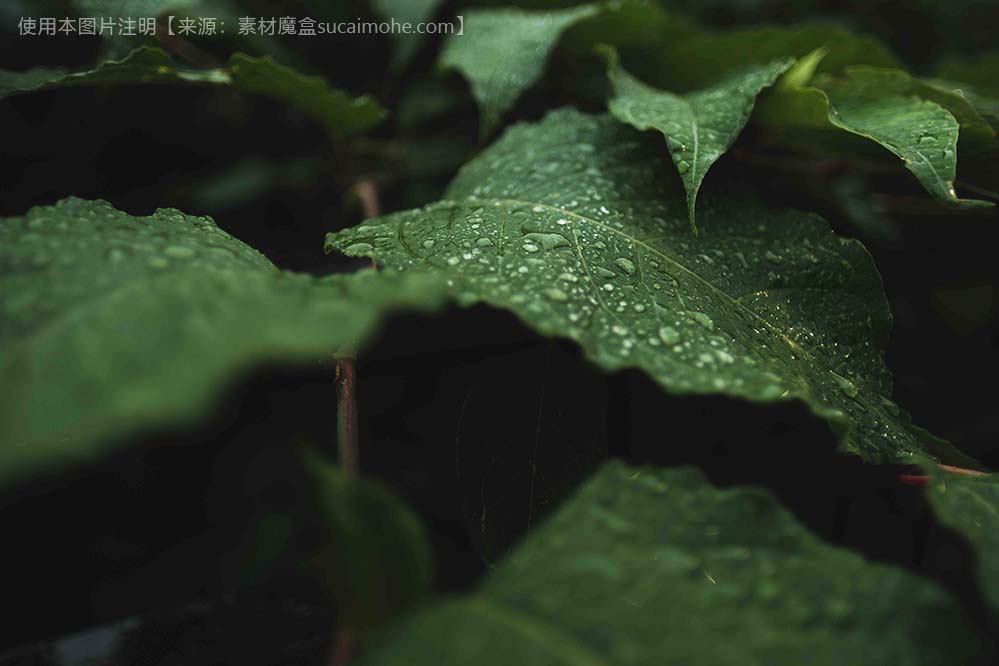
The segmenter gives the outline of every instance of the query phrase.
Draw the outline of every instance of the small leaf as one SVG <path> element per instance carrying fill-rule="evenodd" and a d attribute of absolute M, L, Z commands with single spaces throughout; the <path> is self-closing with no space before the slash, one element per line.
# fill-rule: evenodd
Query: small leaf
<path fill-rule="evenodd" d="M 869 563 L 852 552 L 827 545 L 803 528 L 768 492 L 753 488 L 716 489 L 694 468 L 648 469 L 610 462 L 485 580 L 478 592 L 419 613 L 370 654 L 364 664 L 433 664 L 437 666 L 480 664 L 657 666 L 663 664 L 711 665 L 730 664 L 913 664 L 967 663 L 982 648 L 964 623 L 960 606 L 937 585 L 897 567 Z"/>
<path fill-rule="evenodd" d="M 449 37 L 440 58 L 441 66 L 460 71 L 469 82 L 474 96 L 480 107 L 480 135 L 489 135 L 498 125 L 503 114 L 510 109 L 521 95 L 539 80 L 552 53 L 563 38 L 569 51 L 575 54 L 588 54 L 596 44 L 632 45 L 667 39 L 689 24 L 683 21 L 669 19 L 652 1 L 626 0 L 621 2 L 608 1 L 555 10 L 486 9 L 469 11 L 464 14 L 464 35 Z"/>
<path fill-rule="evenodd" d="M 781 59 L 763 66 L 751 66 L 705 89 L 681 95 L 655 89 L 632 77 L 619 65 L 616 52 L 608 51 L 608 74 L 614 93 L 607 106 L 615 117 L 641 130 L 655 129 L 665 136 L 686 192 L 691 227 L 696 230 L 695 207 L 697 193 L 708 169 L 734 142 L 748 120 L 757 96 L 762 90 L 770 85 L 794 63 L 792 59 Z"/>
<path fill-rule="evenodd" d="M 53 206 L 32 208 L 25 217 L 0 219 L 0 480 L 5 482 L 58 465 L 96 458 L 140 429 L 191 424 L 211 410 L 213 398 L 233 380 L 265 362 L 310 362 L 331 357 L 339 347 L 370 332 L 384 313 L 406 307 L 430 309 L 441 303 L 441 288 L 427 276 L 402 276 L 379 272 L 318 279 L 277 269 L 262 255 L 221 230 L 210 220 L 163 208 L 146 218 L 132 217 L 104 203 L 68 199 Z"/>
<path fill-rule="evenodd" d="M 342 621 L 362 640 L 368 638 L 390 619 L 407 609 L 429 593 L 432 581 L 433 566 L 430 545 L 420 520 L 401 500 L 379 485 L 366 480 L 349 478 L 341 469 L 326 462 L 314 452 L 308 450 L 303 458 L 321 519 L 322 547 L 314 562 L 342 613 Z"/>
<path fill-rule="evenodd" d="M 946 91 L 932 88 L 901 71 L 868 67 L 847 68 L 843 77 L 816 77 L 809 86 L 799 87 L 780 85 L 775 93 L 761 104 L 759 116 L 761 122 L 787 141 L 809 142 L 813 135 L 835 134 L 841 131 L 875 142 L 895 154 L 933 197 L 945 205 L 964 208 L 992 207 L 991 202 L 958 198 L 954 189 L 956 171 L 959 124 L 954 115 L 937 102 L 959 105 L 960 100 Z M 806 79 L 793 69 L 789 74 L 797 80 Z M 936 101 L 918 97 L 919 93 L 934 97 Z M 811 61 L 802 61 L 801 66 L 811 66 Z M 983 127 L 977 127 L 977 132 L 990 132 Z"/>
<path fill-rule="evenodd" d="M 201 70 L 178 66 L 167 53 L 160 49 L 143 46 L 135 50 L 123 59 L 106 61 L 94 69 L 72 72 L 56 69 L 34 69 L 23 72 L 0 71 L 0 98 L 16 94 L 79 85 L 142 84 L 197 84 L 229 86 L 241 91 L 271 97 L 292 105 L 313 118 L 323 126 L 332 139 L 338 140 L 373 127 L 384 119 L 386 112 L 376 101 L 366 96 L 352 98 L 342 91 L 333 89 L 322 78 L 304 75 L 273 61 L 270 57 L 257 58 L 238 53 L 231 56 L 225 68 Z"/>
<path fill-rule="evenodd" d="M 472 10 L 464 14 L 464 35 L 450 37 L 440 57 L 441 66 L 456 69 L 465 76 L 480 107 L 480 134 L 487 135 L 498 125 L 501 117 L 510 108 L 523 92 L 541 78 L 545 66 L 563 31 L 573 24 L 596 14 L 599 10 L 597 4 L 588 4 L 568 9 L 551 11 L 530 11 L 510 9 Z"/>
<path fill-rule="evenodd" d="M 941 522 L 958 532 L 968 541 L 976 557 L 979 580 L 983 592 L 995 611 L 999 614 L 999 474 L 972 476 L 950 473 L 936 465 L 928 464 L 926 467 L 930 475 L 930 482 L 926 490 L 930 503 Z"/>
<path fill-rule="evenodd" d="M 761 402 L 800 399 L 835 426 L 846 449 L 873 461 L 910 461 L 912 451 L 929 450 L 947 459 L 964 458 L 912 424 L 891 400 L 891 379 L 882 359 L 891 319 L 879 276 L 863 245 L 833 235 L 824 221 L 812 215 L 768 209 L 753 201 L 701 198 L 699 238 L 691 235 L 685 201 L 669 194 L 660 141 L 606 117 L 593 117 L 567 109 L 551 113 L 541 123 L 513 127 L 496 143 L 462 168 L 440 202 L 415 210 L 394 214 L 327 236 L 327 249 L 376 258 L 382 266 L 447 275 L 461 298 L 511 310 L 543 334 L 567 337 L 579 343 L 589 357 L 604 369 L 640 368 L 673 393 L 718 393 Z"/>

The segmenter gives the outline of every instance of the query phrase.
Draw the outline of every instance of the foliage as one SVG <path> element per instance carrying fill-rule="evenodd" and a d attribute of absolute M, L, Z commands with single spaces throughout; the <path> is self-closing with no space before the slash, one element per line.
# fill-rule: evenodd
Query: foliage
<path fill-rule="evenodd" d="M 320 59 L 291 39 L 109 40 L 99 61 L 0 72 L 0 105 L 15 106 L 94 89 L 126 99 L 154 88 L 217 95 L 203 108 L 170 109 L 178 125 L 268 103 L 314 123 L 329 144 L 301 163 L 242 163 L 199 188 L 257 202 L 272 182 L 303 173 L 338 203 L 310 231 L 313 271 L 294 271 L 240 240 L 242 229 L 145 200 L 143 209 L 56 193 L 42 204 L 0 218 L 0 485 L 11 498 L 129 455 L 143 455 L 148 442 L 205 425 L 246 379 L 266 368 L 325 366 L 342 399 L 319 418 L 339 426 L 341 451 L 355 444 L 352 365 L 408 321 L 443 322 L 456 305 L 472 317 L 512 315 L 536 337 L 566 342 L 610 382 L 647 377 L 675 404 L 705 395 L 743 401 L 755 412 L 798 406 L 832 430 L 841 456 L 895 479 L 901 474 L 925 489 L 912 497 L 971 559 L 958 584 L 894 561 L 869 562 L 845 544 L 826 544 L 776 489 L 724 488 L 695 468 L 604 463 L 535 529 L 535 478 L 539 433 L 529 460 L 528 533 L 470 593 L 449 601 L 431 600 L 435 520 L 402 481 L 414 471 L 362 438 L 362 479 L 347 465 L 332 465 L 329 442 L 294 443 L 311 517 L 292 515 L 293 528 L 245 536 L 255 562 L 301 571 L 287 544 L 305 542 L 307 567 L 337 609 L 337 635 L 367 663 L 690 664 L 988 663 L 999 615 L 999 479 L 988 465 L 915 424 L 896 394 L 887 356 L 892 314 L 881 276 L 865 244 L 844 234 L 835 211 L 859 211 L 861 235 L 872 247 L 892 237 L 892 216 L 879 203 L 895 198 L 950 225 L 932 233 L 961 235 L 961 226 L 994 222 L 999 176 L 999 56 L 943 53 L 934 66 L 915 66 L 850 21 L 713 26 L 671 4 L 640 0 L 468 2 L 371 0 L 365 19 L 416 22 L 463 17 L 464 34 L 386 35 L 391 54 L 369 64 L 379 85 L 357 78 L 351 58 Z M 240 2 L 76 0 L 77 15 L 251 15 Z M 705 470 L 717 442 L 663 420 L 652 437 L 658 450 L 689 442 Z M 422 440 L 421 466 L 462 460 L 462 443 Z M 409 391 L 425 389 L 399 358 L 382 360 Z M 823 199 L 801 184 L 799 165 L 818 165 Z M 627 428 L 609 433 L 617 457 L 629 457 Z M 737 443 L 764 458 L 769 442 L 761 436 Z M 797 447 L 821 457 L 822 442 L 800 441 Z M 465 409 L 434 418 L 461 424 Z M 489 542 L 483 496 L 480 540 Z M 198 198 L 223 210 L 222 194 Z M 321 231 L 330 263 L 319 265 Z M 788 467 L 787 476 L 824 473 Z M 497 404 L 494 418 L 516 418 Z M 831 211 L 830 221 L 804 209 Z"/>

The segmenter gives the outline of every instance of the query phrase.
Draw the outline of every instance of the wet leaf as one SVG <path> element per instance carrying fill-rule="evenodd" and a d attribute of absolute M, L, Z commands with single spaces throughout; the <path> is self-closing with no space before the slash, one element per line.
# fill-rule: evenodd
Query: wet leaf
<path fill-rule="evenodd" d="M 484 581 L 477 593 L 417 614 L 363 663 L 368 664 L 616 664 L 634 666 L 669 664 L 924 664 L 965 663 L 981 648 L 964 624 L 958 604 L 934 584 L 895 567 L 869 563 L 853 553 L 824 544 L 807 531 L 765 491 L 752 488 L 716 489 L 692 467 L 660 470 L 609 463 Z"/>
<path fill-rule="evenodd" d="M 464 301 L 483 301 L 512 311 L 543 334 L 567 337 L 579 343 L 589 357 L 604 369 L 641 368 L 672 393 L 719 393 L 755 401 L 802 400 L 840 432 L 844 448 L 873 461 L 907 461 L 913 451 L 930 450 L 945 460 L 963 457 L 916 427 L 891 399 L 892 381 L 882 358 L 891 320 L 879 275 L 862 244 L 834 236 L 824 221 L 813 215 L 769 209 L 751 201 L 704 197 L 699 210 L 700 237 L 691 233 L 684 199 L 670 190 L 659 138 L 638 132 L 606 116 L 594 117 L 568 109 L 552 112 L 541 123 L 516 126 L 461 170 L 441 201 L 420 209 L 394 214 L 327 236 L 327 247 L 357 256 L 373 256 L 386 267 L 446 275 Z"/>
<path fill-rule="evenodd" d="M 971 476 L 951 473 L 934 465 L 927 465 L 931 479 L 926 491 L 931 504 L 940 521 L 960 533 L 969 542 L 976 557 L 979 580 L 982 591 L 995 610 L 999 613 L 999 475 Z"/>
<path fill-rule="evenodd" d="M 815 78 L 801 71 L 814 66 L 815 58 L 805 58 L 787 74 L 790 84 L 778 86 L 778 92 L 760 104 L 760 121 L 793 142 L 795 133 L 803 133 L 800 143 L 817 134 L 834 135 L 840 131 L 874 142 L 894 154 L 936 200 L 948 206 L 966 208 L 992 207 L 991 202 L 958 198 L 954 188 L 956 173 L 959 124 L 954 115 L 938 102 L 959 104 L 960 100 L 943 90 L 932 90 L 900 70 L 860 67 L 847 68 L 841 77 L 828 76 Z M 935 102 L 916 95 L 921 93 L 935 97 Z M 811 85 L 797 85 L 810 79 Z M 989 129 L 977 128 L 987 133 Z"/>
<path fill-rule="evenodd" d="M 224 68 L 201 70 L 178 66 L 168 54 L 160 49 L 142 46 L 120 60 L 109 60 L 93 69 L 73 72 L 57 69 L 34 69 L 23 72 L 0 71 L 0 98 L 16 94 L 79 85 L 144 84 L 197 84 L 225 86 L 245 92 L 271 97 L 295 107 L 321 124 L 333 140 L 337 140 L 371 128 L 383 120 L 387 112 L 374 100 L 366 96 L 353 98 L 342 91 L 331 88 L 322 78 L 304 75 L 280 64 L 268 57 L 258 58 L 239 53 L 232 55 Z"/>
<path fill-rule="evenodd" d="M 54 466 L 95 459 L 140 429 L 191 424 L 211 410 L 214 396 L 234 379 L 265 362 L 314 363 L 333 356 L 339 347 L 370 332 L 383 313 L 405 307 L 430 308 L 440 303 L 442 293 L 432 278 L 368 273 L 319 279 L 279 270 L 262 255 L 221 230 L 210 220 L 163 208 L 150 217 L 132 217 L 104 203 L 69 199 L 53 206 L 32 208 L 24 217 L 0 219 L 0 479 L 7 481 Z"/>
<path fill-rule="evenodd" d="M 781 59 L 762 66 L 751 66 L 710 87 L 682 95 L 652 88 L 630 75 L 619 65 L 616 53 L 610 50 L 608 74 L 614 93 L 607 106 L 615 117 L 641 130 L 657 130 L 664 135 L 686 191 L 691 228 L 696 229 L 695 208 L 697 193 L 708 169 L 734 142 L 748 120 L 757 96 L 764 88 L 768 87 L 794 63 L 792 59 Z"/>

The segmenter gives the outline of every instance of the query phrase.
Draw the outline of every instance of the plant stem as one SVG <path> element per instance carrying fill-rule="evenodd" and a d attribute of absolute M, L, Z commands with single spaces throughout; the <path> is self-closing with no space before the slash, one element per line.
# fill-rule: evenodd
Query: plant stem
<path fill-rule="evenodd" d="M 353 345 L 341 350 L 337 356 L 338 420 L 338 443 L 340 464 L 349 477 L 356 478 L 359 473 L 359 456 L 357 406 L 357 376 Z M 365 218 L 369 219 L 378 216 L 380 209 L 377 187 L 371 178 L 358 178 L 351 188 L 360 201 Z M 372 259 L 372 268 L 378 268 Z"/>
<path fill-rule="evenodd" d="M 329 666 L 345 666 L 350 663 L 353 650 L 353 642 L 352 637 L 349 631 L 344 629 L 340 629 L 336 633 L 330 645 L 330 652 L 328 662 Z"/>
<path fill-rule="evenodd" d="M 337 363 L 337 387 L 338 407 L 337 414 L 339 461 L 346 474 L 351 478 L 356 478 L 359 473 L 359 456 L 357 414 L 357 382 L 355 361 L 352 354 L 339 356 Z"/>

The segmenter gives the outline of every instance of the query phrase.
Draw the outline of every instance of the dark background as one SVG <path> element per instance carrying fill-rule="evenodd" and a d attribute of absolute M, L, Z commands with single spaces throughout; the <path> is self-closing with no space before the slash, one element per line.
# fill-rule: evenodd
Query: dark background
<path fill-rule="evenodd" d="M 538 521 L 607 455 L 656 464 L 698 464 L 717 484 L 754 483 L 770 486 L 801 520 L 824 539 L 938 579 L 966 602 L 970 621 L 994 632 L 975 590 L 970 555 L 957 537 L 935 524 L 919 490 L 898 482 L 899 468 L 872 466 L 837 454 L 831 432 L 797 404 L 762 407 L 717 397 L 668 397 L 637 371 L 608 375 L 591 368 L 571 345 L 540 339 L 504 313 L 478 308 L 448 311 L 442 318 L 396 317 L 359 359 L 362 467 L 394 489 L 424 517 L 437 557 L 436 590 L 445 594 L 469 589 L 525 530 Z M 301 499 L 286 469 L 293 444 L 304 440 L 330 447 L 335 440 L 335 378 L 327 367 L 271 367 L 235 381 L 210 420 L 191 431 L 144 433 L 125 454 L 81 473 L 38 480 L 0 495 L 0 653 L 18 647 L 6 663 L 48 663 L 54 639 L 99 625 L 132 618 L 120 663 L 319 663 L 336 617 L 312 580 L 282 569 L 250 570 L 245 552 L 269 536 L 267 518 L 292 512 Z M 268 255 L 279 267 L 322 274 L 353 269 L 354 263 L 322 254 L 324 232 L 356 224 L 363 217 L 343 178 L 374 177 L 385 212 L 435 200 L 459 164 L 478 150 L 475 107 L 461 78 L 433 72 L 434 39 L 405 71 L 390 73 L 391 40 L 372 36 L 354 39 L 286 39 L 280 45 L 296 65 L 353 92 L 372 92 L 394 113 L 378 131 L 335 154 L 318 126 L 280 103 L 221 90 L 181 87 L 78 88 L 0 100 L 0 215 L 11 216 L 70 195 L 102 199 L 139 216 L 167 206 L 213 217 L 223 228 Z M 887 355 L 899 402 L 922 425 L 995 469 L 999 466 L 999 417 L 995 405 L 999 358 L 997 307 L 999 219 L 995 215 L 957 216 L 936 207 L 905 172 L 872 177 L 833 160 L 802 166 L 759 148 L 767 139 L 747 131 L 704 184 L 738 179 L 776 202 L 821 212 L 840 233 L 864 240 L 882 274 L 896 322 Z M 752 2 L 697 2 L 678 2 L 716 25 L 826 17 L 881 36 L 919 72 L 944 53 L 996 48 L 991 36 L 999 13 L 988 2 Z M 104 46 L 94 38 L 17 37 L 16 15 L 69 15 L 56 1 L 49 12 L 30 9 L 38 3 L 3 3 L 0 67 L 85 66 L 100 57 Z M 530 119 L 567 102 L 600 112 L 593 98 L 572 93 L 573 64 L 554 62 L 558 81 L 531 89 L 509 119 Z M 247 2 L 247 15 L 367 16 L 366 3 Z M 247 45 L 220 40 L 197 43 L 208 62 Z"/>

